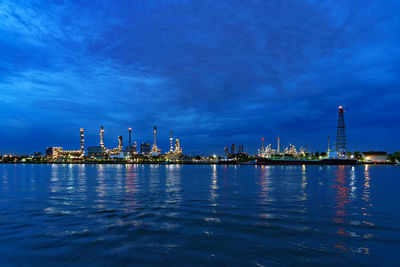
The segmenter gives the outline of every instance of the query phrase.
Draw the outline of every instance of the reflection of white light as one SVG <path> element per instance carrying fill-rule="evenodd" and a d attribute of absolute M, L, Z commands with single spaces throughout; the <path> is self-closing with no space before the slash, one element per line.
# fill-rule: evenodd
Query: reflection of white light
<path fill-rule="evenodd" d="M 350 180 L 351 194 L 352 198 L 355 198 L 355 189 L 356 191 L 355 181 L 356 177 L 355 168 L 356 167 L 352 166 L 350 174 L 350 176 L 351 182 Z"/>

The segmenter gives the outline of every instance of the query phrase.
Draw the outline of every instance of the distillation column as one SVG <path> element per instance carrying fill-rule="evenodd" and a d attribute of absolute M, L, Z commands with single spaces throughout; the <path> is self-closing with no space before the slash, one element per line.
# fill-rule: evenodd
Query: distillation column
<path fill-rule="evenodd" d="M 132 129 L 130 128 L 128 128 L 129 132 L 129 150 L 131 147 L 131 133 Z"/>
<path fill-rule="evenodd" d="M 173 146 L 173 142 L 172 131 L 171 129 L 170 136 L 170 153 L 173 153 L 174 151 Z"/>
<path fill-rule="evenodd" d="M 80 128 L 80 135 L 81 141 L 81 145 L 80 150 L 82 158 L 83 157 L 85 153 L 84 150 L 84 129 L 82 128 Z"/>
<path fill-rule="evenodd" d="M 104 143 L 103 138 L 104 132 L 104 128 L 105 127 L 101 126 L 100 135 L 100 145 L 103 149 L 104 147 Z"/>

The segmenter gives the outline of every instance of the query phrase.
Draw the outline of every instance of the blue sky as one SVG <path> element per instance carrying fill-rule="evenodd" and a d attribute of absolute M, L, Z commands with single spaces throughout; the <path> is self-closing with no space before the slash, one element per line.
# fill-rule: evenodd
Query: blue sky
<path fill-rule="evenodd" d="M 279 135 L 283 144 L 308 145 L 313 150 L 325 150 L 327 135 L 335 137 L 338 105 L 343 105 L 345 109 L 349 150 L 399 150 L 400 52 L 400 1 L 365 1 L 165 1 L 31 1 L 1 0 L 0 8 L 0 153 L 30 153 L 43 150 L 48 146 L 62 146 L 66 149 L 79 148 L 79 128 L 85 128 L 86 146 L 99 144 L 98 132 L 100 125 L 105 125 L 105 146 L 116 147 L 118 134 L 127 139 L 127 127 L 133 127 L 134 141 L 152 141 L 152 126 L 157 125 L 159 132 L 159 145 L 163 151 L 168 150 L 169 130 L 173 130 L 174 136 L 180 138 L 185 152 L 202 154 L 223 153 L 223 148 L 233 143 L 244 144 L 245 150 L 254 153 L 259 145 L 261 136 L 274 145 Z"/>

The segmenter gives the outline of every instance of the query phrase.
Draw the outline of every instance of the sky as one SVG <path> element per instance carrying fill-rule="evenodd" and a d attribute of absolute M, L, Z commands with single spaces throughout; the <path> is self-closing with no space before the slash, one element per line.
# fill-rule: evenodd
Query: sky
<path fill-rule="evenodd" d="M 85 128 L 85 147 L 99 145 L 99 128 L 104 125 L 105 145 L 110 148 L 117 147 L 117 135 L 122 135 L 126 146 L 129 126 L 133 129 L 133 140 L 139 142 L 152 141 L 153 125 L 158 127 L 157 143 L 163 152 L 168 151 L 170 129 L 180 141 L 185 154 L 222 154 L 225 146 L 244 144 L 244 150 L 254 154 L 261 145 L 261 136 L 274 147 L 278 136 L 285 145 L 307 146 L 313 151 L 326 151 L 328 135 L 335 139 L 339 105 L 344 106 L 347 131 L 348 151 L 399 151 L 400 115 L 398 111 L 400 100 L 400 0 L 366 1 L 362 0 L 314 1 L 215 0 L 169 1 L 53 0 L 0 0 L 0 154 L 44 152 L 48 146 L 61 146 L 65 149 L 80 149 L 80 127 Z"/>

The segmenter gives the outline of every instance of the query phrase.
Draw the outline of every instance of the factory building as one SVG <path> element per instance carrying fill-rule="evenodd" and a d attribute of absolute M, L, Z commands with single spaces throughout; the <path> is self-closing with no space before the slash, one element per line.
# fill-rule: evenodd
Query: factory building
<path fill-rule="evenodd" d="M 106 158 L 108 155 L 108 148 L 104 146 L 104 128 L 105 127 L 101 126 L 100 133 L 100 146 L 92 146 L 88 147 L 87 151 L 90 158 L 94 158 L 101 159 Z"/>
<path fill-rule="evenodd" d="M 176 160 L 183 159 L 182 156 L 183 151 L 180 145 L 180 143 L 179 138 L 176 138 L 175 141 L 175 145 L 173 144 L 173 140 L 172 131 L 171 129 L 170 136 L 170 150 L 165 155 L 166 159 L 171 160 Z"/>
<path fill-rule="evenodd" d="M 132 147 L 132 128 L 128 128 L 129 140 L 128 145 L 125 149 L 126 155 L 127 156 L 137 155 L 137 144 L 135 141 Z"/>
<path fill-rule="evenodd" d="M 106 157 L 107 153 L 107 149 L 103 146 L 89 146 L 87 150 L 88 156 L 92 158 L 96 158 L 101 159 Z"/>
<path fill-rule="evenodd" d="M 388 154 L 385 152 L 374 152 L 370 151 L 372 152 L 363 152 L 362 154 L 365 162 L 375 163 L 376 162 L 384 162 L 388 161 Z"/>
<path fill-rule="evenodd" d="M 90 158 L 104 159 L 105 158 L 124 158 L 125 156 L 123 152 L 123 140 L 122 136 L 118 136 L 118 145 L 117 147 L 112 149 L 108 149 L 104 144 L 104 128 L 105 127 L 101 126 L 100 133 L 100 146 L 94 146 L 88 147 L 87 151 Z"/>
<path fill-rule="evenodd" d="M 142 155 L 146 155 L 150 154 L 150 143 L 148 142 L 144 143 L 142 142 L 140 146 L 140 151 Z"/>
<path fill-rule="evenodd" d="M 79 159 L 84 157 L 85 156 L 84 147 L 84 130 L 82 127 L 80 130 L 80 140 L 81 138 L 80 145 L 80 149 L 78 150 L 65 150 L 61 147 L 48 147 L 46 150 L 46 156 L 50 157 L 54 159 Z"/>

